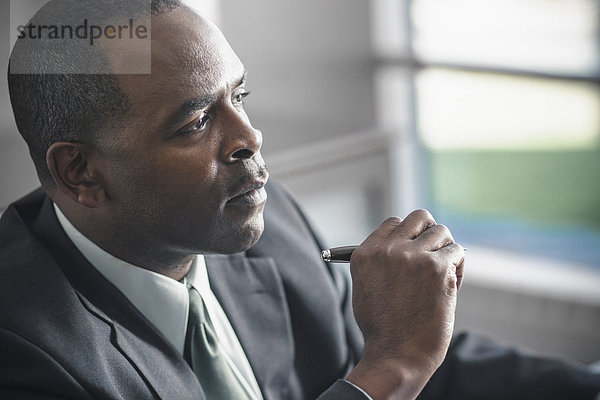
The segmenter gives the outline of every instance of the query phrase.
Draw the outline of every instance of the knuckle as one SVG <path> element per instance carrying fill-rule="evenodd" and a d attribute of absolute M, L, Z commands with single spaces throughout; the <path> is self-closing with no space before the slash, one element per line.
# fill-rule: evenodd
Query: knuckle
<path fill-rule="evenodd" d="M 421 263 L 425 264 L 426 266 L 435 267 L 438 262 L 438 260 L 436 256 L 431 252 L 422 252 L 420 255 L 419 259 Z"/>
<path fill-rule="evenodd" d="M 448 266 L 446 262 L 442 260 L 438 256 L 431 252 L 426 252 L 421 255 L 420 260 L 420 264 L 428 270 L 428 272 L 434 276 L 440 277 L 445 275 L 447 272 Z"/>
<path fill-rule="evenodd" d="M 438 229 L 441 235 L 444 237 L 450 238 L 453 242 L 452 234 L 450 230 L 447 226 L 442 224 L 438 224 L 437 226 L 436 224 L 436 229 Z"/>
<path fill-rule="evenodd" d="M 395 225 L 399 224 L 402 220 L 402 219 L 396 216 L 390 216 L 392 217 L 388 217 L 383 223 L 384 224 Z"/>
<path fill-rule="evenodd" d="M 414 211 L 413 210 L 413 214 L 421 219 L 432 222 L 435 222 L 433 217 L 429 211 L 425 209 L 418 209 Z"/>
<path fill-rule="evenodd" d="M 403 246 L 398 246 L 395 242 L 387 243 L 379 248 L 378 259 L 385 262 L 385 264 L 391 265 L 395 265 L 399 263 L 403 264 L 412 262 L 414 259 L 414 255 L 412 251 L 408 249 Z"/>
<path fill-rule="evenodd" d="M 429 213 L 426 209 L 421 208 L 413 211 L 412 214 L 416 215 L 417 216 L 424 217 L 430 214 Z"/>
<path fill-rule="evenodd" d="M 440 232 L 445 234 L 449 234 L 450 232 L 449 228 L 446 225 L 442 224 L 437 224 L 436 227 Z"/>
<path fill-rule="evenodd" d="M 396 252 L 395 250 L 395 246 L 391 243 L 387 243 L 380 248 L 381 255 L 385 258 L 393 258 Z"/>

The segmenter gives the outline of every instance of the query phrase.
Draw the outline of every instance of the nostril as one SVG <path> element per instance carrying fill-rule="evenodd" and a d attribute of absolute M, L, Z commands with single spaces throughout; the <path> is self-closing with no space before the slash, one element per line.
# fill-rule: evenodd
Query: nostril
<path fill-rule="evenodd" d="M 248 159 L 253 157 L 255 153 L 248 149 L 241 149 L 232 154 L 232 158 L 235 159 Z"/>

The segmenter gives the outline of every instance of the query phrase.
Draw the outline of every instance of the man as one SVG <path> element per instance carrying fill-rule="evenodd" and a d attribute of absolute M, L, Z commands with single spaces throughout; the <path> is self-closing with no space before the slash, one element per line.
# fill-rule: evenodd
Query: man
<path fill-rule="evenodd" d="M 161 0 L 152 3 L 151 74 L 42 74 L 56 66 L 72 72 L 78 64 L 120 71 L 126 54 L 144 53 L 140 43 L 99 39 L 96 46 L 84 47 L 74 42 L 59 48 L 50 40 L 39 39 L 16 43 L 10 60 L 9 87 L 17 126 L 29 146 L 43 188 L 9 207 L 0 224 L 0 341 L 4 352 L 0 361 L 0 398 L 56 398 L 193 399 L 204 398 L 300 399 L 320 396 L 324 399 L 411 399 L 417 396 L 444 359 L 451 337 L 456 296 L 462 277 L 463 251 L 447 230 L 421 209 L 404 219 L 390 218 L 368 237 L 352 257 L 353 290 L 351 299 L 344 275 L 318 261 L 319 246 L 298 208 L 280 187 L 266 184 L 268 176 L 260 151 L 263 135 L 252 127 L 243 109 L 246 75 L 244 67 L 216 27 L 178 1 Z M 115 24 L 131 19 L 147 18 L 140 1 L 54 1 L 46 5 L 31 22 L 41 26 L 78 21 L 92 12 Z M 569 379 L 558 388 L 573 387 L 573 393 L 586 395 L 598 390 L 597 382 L 578 370 L 576 388 Z M 452 386 L 445 372 L 427 390 L 439 398 L 440 385 Z M 15 71 L 33 63 L 43 72 L 24 74 Z M 350 303 L 364 339 L 364 348 L 350 312 Z M 459 376 L 469 369 L 458 361 L 454 372 Z"/>

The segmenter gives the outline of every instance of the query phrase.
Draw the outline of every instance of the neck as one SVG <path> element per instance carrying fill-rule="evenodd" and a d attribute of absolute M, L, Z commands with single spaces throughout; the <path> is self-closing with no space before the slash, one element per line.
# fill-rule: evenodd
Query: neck
<path fill-rule="evenodd" d="M 86 237 L 107 252 L 116 257 L 133 265 L 158 273 L 179 281 L 188 273 L 196 256 L 195 254 L 188 255 L 172 254 L 146 245 L 142 245 L 138 247 L 133 244 L 118 240 L 102 240 L 106 237 L 102 235 L 94 236 L 94 232 L 87 232 L 81 231 Z"/>
<path fill-rule="evenodd" d="M 143 244 L 142 241 L 134 243 L 123 241 L 119 236 L 113 235 L 108 236 L 111 239 L 105 240 L 106 235 L 94 235 L 95 232 L 89 232 L 80 231 L 93 242 L 107 252 L 116 257 L 131 264 L 169 277 L 178 281 L 182 279 L 189 271 L 196 255 L 191 253 L 185 255 L 172 253 L 147 244 Z"/>
<path fill-rule="evenodd" d="M 74 215 L 70 215 L 66 212 L 61 211 L 69 223 L 78 231 L 89 240 L 106 252 L 115 257 L 137 267 L 143 268 L 166 276 L 173 279 L 180 281 L 189 271 L 196 255 L 194 254 L 183 254 L 175 252 L 170 252 L 159 246 L 152 246 L 147 240 L 138 240 L 132 243 L 131 238 L 135 235 L 123 235 L 122 232 L 114 232 L 107 228 L 107 224 L 87 223 Z"/>

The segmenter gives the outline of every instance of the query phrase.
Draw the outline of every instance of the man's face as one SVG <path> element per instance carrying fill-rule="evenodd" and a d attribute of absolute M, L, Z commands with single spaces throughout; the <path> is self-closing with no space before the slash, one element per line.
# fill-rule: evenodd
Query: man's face
<path fill-rule="evenodd" d="M 137 241 L 153 251 L 159 250 L 175 254 L 188 254 L 200 252 L 229 253 L 245 250 L 257 241 L 263 230 L 263 210 L 267 195 L 263 188 L 268 176 L 260 153 L 262 134 L 251 126 L 242 104 L 246 95 L 244 67 L 217 28 L 184 7 L 179 7 L 175 12 L 152 19 L 152 75 L 119 75 L 120 86 L 129 97 L 132 107 L 126 119 L 126 129 L 111 136 L 109 146 L 98 151 L 98 161 L 106 172 L 104 185 L 109 198 L 107 210 L 115 235 Z M 109 48 L 108 53 L 112 62 L 118 62 L 114 55 Z"/>

